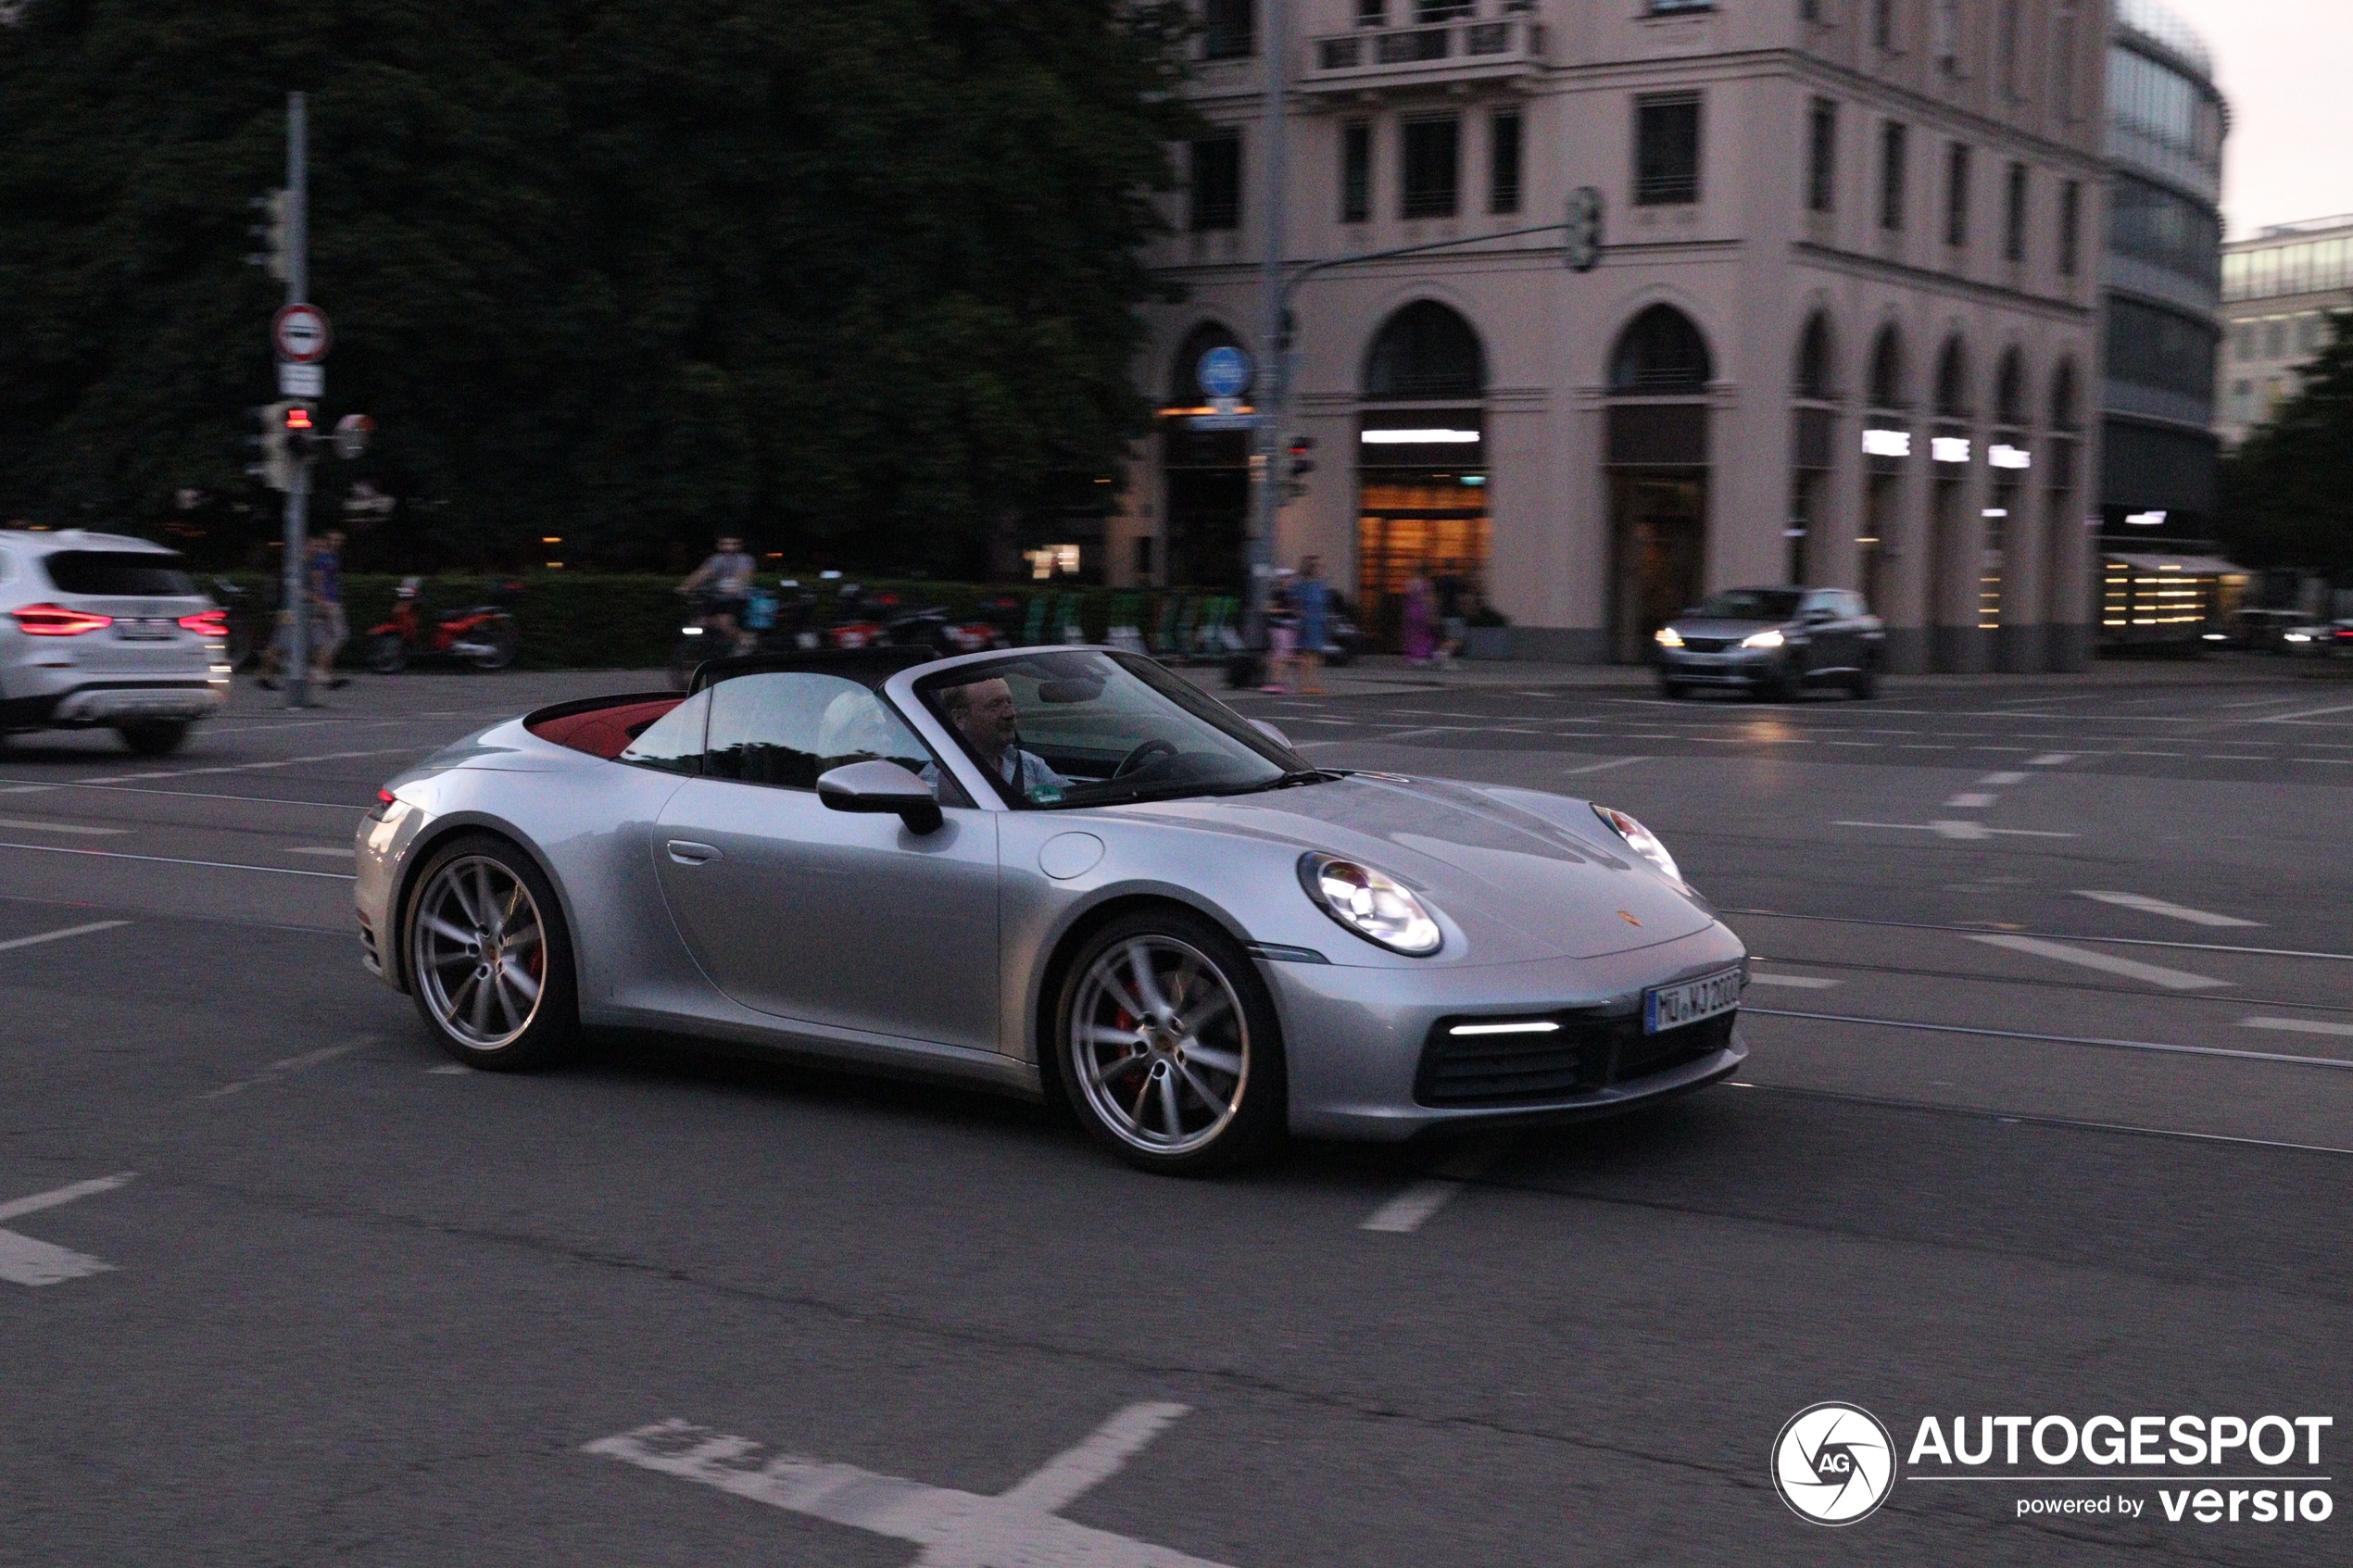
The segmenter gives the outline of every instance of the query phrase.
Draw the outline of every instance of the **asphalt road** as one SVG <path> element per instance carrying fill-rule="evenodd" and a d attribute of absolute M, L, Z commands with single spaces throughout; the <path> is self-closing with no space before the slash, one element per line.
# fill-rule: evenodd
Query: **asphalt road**
<path fill-rule="evenodd" d="M 1663 703 L 1632 687 L 1359 684 L 1345 696 L 1238 698 L 1326 762 L 1558 788 L 1634 811 L 1758 954 L 1740 1084 L 1602 1126 L 1406 1151 L 1303 1146 L 1273 1169 L 1217 1183 L 1136 1175 L 1035 1108 L 627 1038 L 542 1076 L 479 1075 L 443 1061 L 406 1002 L 360 971 L 343 853 L 379 781 L 420 751 L 539 701 L 654 683 L 643 676 L 408 676 L 333 693 L 328 710 L 290 716 L 249 690 L 180 758 L 135 760 L 103 736 L 17 737 L 0 760 L 0 1563 L 1223 1563 L 1233 1565 L 2347 1562 L 2353 1268 L 2353 685 L 2261 664 L 2028 682 L 1894 683 L 1877 703 Z M 2205 1466 L 2199 1475 L 2314 1476 L 2326 1521 L 2169 1523 L 2159 1500 L 2185 1468 L 1906 1465 L 1879 1512 L 1843 1530 L 1805 1524 L 1777 1499 L 1768 1463 L 1784 1422 L 1826 1399 L 1867 1407 L 1908 1454 L 1924 1416 L 2327 1416 L 2317 1464 Z M 2110 1512 L 2018 1515 L 2026 1500 L 2108 1499 Z"/>

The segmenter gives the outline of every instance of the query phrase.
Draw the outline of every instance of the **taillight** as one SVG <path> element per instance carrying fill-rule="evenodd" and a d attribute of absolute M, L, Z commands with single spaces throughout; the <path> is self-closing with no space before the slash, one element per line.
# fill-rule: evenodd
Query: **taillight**
<path fill-rule="evenodd" d="M 369 821 L 382 822 L 398 803 L 397 797 L 388 788 L 379 788 L 375 804 L 367 814 Z"/>
<path fill-rule="evenodd" d="M 73 636 L 103 629 L 112 624 L 112 617 L 75 610 L 53 605 L 43 604 L 26 607 L 11 612 L 25 634 L 35 636 Z"/>
<path fill-rule="evenodd" d="M 226 612 L 222 609 L 213 608 L 179 618 L 178 624 L 185 630 L 208 638 L 225 638 L 227 634 Z"/>

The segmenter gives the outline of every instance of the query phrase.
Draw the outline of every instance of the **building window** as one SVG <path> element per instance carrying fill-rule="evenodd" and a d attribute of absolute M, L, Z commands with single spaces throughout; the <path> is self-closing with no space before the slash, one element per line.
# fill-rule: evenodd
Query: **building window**
<path fill-rule="evenodd" d="M 1871 37 L 1874 46 L 1880 50 L 1892 52 L 1894 48 L 1894 0 L 1872 0 Z"/>
<path fill-rule="evenodd" d="M 2077 271 L 2081 212 L 2081 183 L 2075 181 L 2069 181 L 2063 185 L 2060 210 L 2058 271 L 2062 276 L 2072 277 Z"/>
<path fill-rule="evenodd" d="M 2211 401 L 2216 384 L 2214 361 L 2215 333 L 2210 325 L 2188 316 L 2121 297 L 2110 297 L 2107 335 L 2107 369 L 2111 379 L 2168 391 L 2200 404 Z"/>
<path fill-rule="evenodd" d="M 2111 252 L 2137 258 L 2209 289 L 2219 287 L 2220 220 L 2210 208 L 2152 182 L 2119 173 L 2110 185 L 2108 230 Z"/>
<path fill-rule="evenodd" d="M 1820 0 L 1800 0 L 1800 9 L 1801 19 L 1806 22 L 1818 24 L 1822 20 Z"/>
<path fill-rule="evenodd" d="M 1417 25 L 1470 18 L 1474 10 L 1473 0 L 1416 0 L 1416 21 Z"/>
<path fill-rule="evenodd" d="M 2028 197 L 2028 171 L 2025 164 L 2014 162 L 2009 166 L 2005 216 L 2004 256 L 2009 262 L 2022 261 Z"/>
<path fill-rule="evenodd" d="M 1893 232 L 1905 228 L 1906 185 L 1907 128 L 1903 122 L 1888 121 L 1883 128 L 1882 168 L 1880 222 L 1882 229 Z"/>
<path fill-rule="evenodd" d="M 2071 123 L 2076 119 L 2075 75 L 2077 19 L 2073 5 L 2061 3 L 2054 21 L 2054 53 L 2055 107 L 2061 122 Z"/>
<path fill-rule="evenodd" d="M 1239 226 L 1241 207 L 1241 139 L 1238 132 L 1227 132 L 1195 140 L 1189 144 L 1189 227 L 1194 232 L 1237 230 Z"/>
<path fill-rule="evenodd" d="M 1521 206 L 1523 121 L 1517 110 L 1495 111 L 1490 121 L 1490 211 L 1498 214 L 1517 213 Z"/>
<path fill-rule="evenodd" d="M 1948 75 L 1959 75 L 1959 19 L 1957 0 L 1931 0 L 1931 50 L 1941 71 Z"/>
<path fill-rule="evenodd" d="M 1344 223 L 1361 223 L 1369 220 L 1371 210 L 1371 125 L 1362 121 L 1344 124 L 1341 129 L 1340 220 Z"/>
<path fill-rule="evenodd" d="M 1403 166 L 1401 216 L 1408 220 L 1455 216 L 1458 209 L 1459 178 L 1459 122 L 1453 116 L 1405 120 L 1402 127 Z"/>
<path fill-rule="evenodd" d="M 1834 196 L 1837 126 L 1837 105 L 1831 100 L 1818 97 L 1812 101 L 1809 121 L 1808 177 L 1807 207 L 1810 211 L 1828 213 L 1834 209 Z"/>
<path fill-rule="evenodd" d="M 1700 101 L 1696 95 L 1680 95 L 1636 100 L 1636 184 L 1634 204 L 1638 206 L 1692 205 L 1698 200 L 1700 151 Z"/>
<path fill-rule="evenodd" d="M 1998 66 L 2001 90 L 2005 98 L 2015 102 L 2019 97 L 2017 70 L 2020 27 L 2020 0 L 2003 0 L 2000 24 Z"/>
<path fill-rule="evenodd" d="M 1203 56 L 1210 61 L 1248 57 L 1254 52 L 1254 0 L 1205 0 L 1203 14 Z"/>
<path fill-rule="evenodd" d="M 1946 173 L 1944 242 L 1948 246 L 1960 247 L 1968 245 L 1970 195 L 1971 150 L 1966 144 L 1949 144 Z"/>
<path fill-rule="evenodd" d="M 1388 10 L 1387 0 L 1356 0 L 1355 10 L 1355 22 L 1358 27 L 1385 27 L 1388 23 Z"/>

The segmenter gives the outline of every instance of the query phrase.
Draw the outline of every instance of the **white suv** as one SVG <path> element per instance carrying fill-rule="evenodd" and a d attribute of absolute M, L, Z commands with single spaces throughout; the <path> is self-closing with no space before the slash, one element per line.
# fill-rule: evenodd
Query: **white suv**
<path fill-rule="evenodd" d="M 228 698 L 225 614 L 196 588 L 176 553 L 140 539 L 79 531 L 0 531 L 0 733 L 53 728 L 113 727 L 134 753 L 162 756 L 182 745 L 193 721 L 215 712 Z"/>

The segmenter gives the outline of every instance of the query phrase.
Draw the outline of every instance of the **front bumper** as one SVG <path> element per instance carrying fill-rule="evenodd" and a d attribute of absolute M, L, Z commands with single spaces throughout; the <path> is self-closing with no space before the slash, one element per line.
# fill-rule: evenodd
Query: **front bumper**
<path fill-rule="evenodd" d="M 1658 650 L 1662 677 L 1680 684 L 1750 686 L 1769 684 L 1779 678 L 1786 668 L 1786 649 L 1747 649 L 1736 647 L 1720 651 L 1700 651 L 1685 648 Z"/>
<path fill-rule="evenodd" d="M 1301 1135 L 1395 1141 L 1446 1128 L 1556 1123 L 1612 1114 L 1695 1090 L 1732 1073 L 1748 1057 L 1736 1025 L 1720 1047 L 1642 1076 L 1538 1099 L 1480 1105 L 1431 1105 L 1417 1099 L 1417 1082 L 1433 1029 L 1442 1020 L 1528 1017 L 1572 1010 L 1637 1014 L 1646 988 L 1707 974 L 1744 961 L 1745 950 L 1734 934 L 1718 923 L 1684 938 L 1601 959 L 1408 970 L 1261 960 L 1285 1028 L 1291 1129 Z"/>

